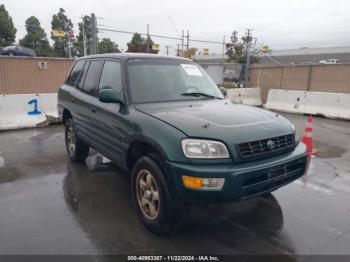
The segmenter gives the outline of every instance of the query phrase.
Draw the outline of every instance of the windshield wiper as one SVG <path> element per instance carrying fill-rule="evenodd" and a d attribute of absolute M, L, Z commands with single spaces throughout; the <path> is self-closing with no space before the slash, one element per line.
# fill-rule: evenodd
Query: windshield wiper
<path fill-rule="evenodd" d="M 185 96 L 201 97 L 211 98 L 218 99 L 222 100 L 222 98 L 215 96 L 200 92 L 189 92 L 187 93 L 183 93 L 180 95 Z"/>

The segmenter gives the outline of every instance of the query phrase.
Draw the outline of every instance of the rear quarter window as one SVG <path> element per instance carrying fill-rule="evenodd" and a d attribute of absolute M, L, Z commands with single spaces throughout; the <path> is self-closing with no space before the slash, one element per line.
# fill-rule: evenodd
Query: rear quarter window
<path fill-rule="evenodd" d="M 85 62 L 84 60 L 80 60 L 75 63 L 73 68 L 66 82 L 66 84 L 73 86 L 78 87 L 80 82 L 84 66 Z"/>
<path fill-rule="evenodd" d="M 90 65 L 88 69 L 86 77 L 84 83 L 83 87 L 83 91 L 89 94 L 95 94 L 98 84 L 101 72 L 103 65 L 104 62 L 100 60 L 98 61 L 91 61 Z"/>

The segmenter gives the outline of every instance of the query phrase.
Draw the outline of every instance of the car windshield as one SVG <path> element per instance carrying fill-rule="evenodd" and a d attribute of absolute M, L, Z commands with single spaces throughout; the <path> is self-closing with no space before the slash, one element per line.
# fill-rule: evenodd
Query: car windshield
<path fill-rule="evenodd" d="M 133 103 L 154 102 L 170 101 L 179 100 L 208 99 L 223 99 L 223 96 L 216 85 L 201 67 L 188 61 L 179 60 L 153 59 L 132 59 L 127 61 L 128 81 Z"/>

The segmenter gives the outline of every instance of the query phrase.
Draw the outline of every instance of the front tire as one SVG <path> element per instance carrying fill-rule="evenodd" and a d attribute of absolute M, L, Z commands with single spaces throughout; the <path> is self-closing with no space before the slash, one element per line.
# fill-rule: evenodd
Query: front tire
<path fill-rule="evenodd" d="M 144 156 L 137 161 L 133 169 L 131 176 L 131 190 L 133 202 L 142 221 L 146 228 L 152 232 L 158 234 L 162 234 L 170 232 L 179 224 L 180 220 L 179 215 L 181 212 L 174 202 L 175 202 L 170 193 L 163 171 L 150 156 Z"/>
<path fill-rule="evenodd" d="M 89 147 L 86 143 L 79 139 L 79 138 L 76 133 L 74 126 L 73 119 L 72 120 L 71 118 L 66 121 L 65 126 L 65 140 L 66 148 L 68 156 L 72 161 L 77 162 L 81 162 L 85 160 L 89 153 Z"/>

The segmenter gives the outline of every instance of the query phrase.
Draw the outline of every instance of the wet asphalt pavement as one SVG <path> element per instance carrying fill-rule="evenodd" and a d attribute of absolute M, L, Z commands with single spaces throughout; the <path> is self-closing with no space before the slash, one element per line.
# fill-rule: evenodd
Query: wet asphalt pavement
<path fill-rule="evenodd" d="M 325 119 L 320 117 L 314 117 L 314 138 L 318 156 L 313 158 L 307 176 L 292 183 L 263 198 L 258 198 L 236 203 L 193 208 L 182 226 L 172 234 L 165 236 L 157 236 L 149 232 L 141 225 L 131 204 L 128 175 L 120 170 L 96 152 L 92 152 L 84 164 L 71 163 L 67 158 L 64 146 L 63 126 L 57 125 L 43 128 L 4 132 L 0 133 L 0 254 L 154 254 L 278 254 L 289 255 L 292 259 L 297 255 L 350 254 L 350 122 Z M 301 137 L 306 120 L 306 116 L 283 114 L 294 123 Z M 309 255 L 306 260 L 313 260 Z"/>

